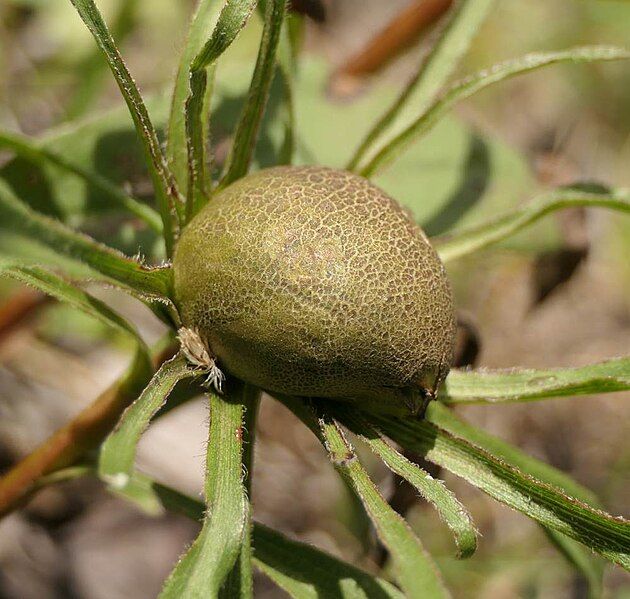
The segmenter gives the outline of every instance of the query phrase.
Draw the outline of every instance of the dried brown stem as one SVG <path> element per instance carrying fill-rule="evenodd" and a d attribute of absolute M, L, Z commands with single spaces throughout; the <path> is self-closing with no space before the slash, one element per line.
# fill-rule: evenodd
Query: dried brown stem
<path fill-rule="evenodd" d="M 414 2 L 397 15 L 374 37 L 356 54 L 349 59 L 337 72 L 336 76 L 342 76 L 358 78 L 374 73 L 406 49 L 415 43 L 422 32 L 437 21 L 451 6 L 453 0 L 419 0 Z"/>
<path fill-rule="evenodd" d="M 27 323 L 39 308 L 51 301 L 51 298 L 39 292 L 29 289 L 21 289 L 10 297 L 0 308 L 0 345 L 13 333 Z"/>
<path fill-rule="evenodd" d="M 116 424 L 121 414 L 128 405 L 137 398 L 143 387 L 147 384 L 149 375 L 144 367 L 139 365 L 131 367 L 126 375 L 103 392 L 91 405 L 87 407 L 72 420 L 56 432 L 31 453 L 10 469 L 0 480 L 0 518 L 25 502 L 38 487 L 37 483 L 40 478 L 62 468 L 75 464 L 90 451 L 96 448 Z M 153 364 L 155 368 L 174 355 L 177 348 L 170 346 L 154 355 Z"/>

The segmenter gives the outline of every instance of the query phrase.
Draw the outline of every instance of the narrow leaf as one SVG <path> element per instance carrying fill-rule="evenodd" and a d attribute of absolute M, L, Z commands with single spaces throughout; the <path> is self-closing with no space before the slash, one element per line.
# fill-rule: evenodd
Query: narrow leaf
<path fill-rule="evenodd" d="M 187 192 L 186 196 L 184 221 L 188 222 L 193 216 L 206 202 L 211 189 L 210 178 L 207 167 L 206 148 L 208 141 L 209 127 L 204 110 L 208 95 L 212 95 L 208 83 L 208 77 L 212 81 L 214 77 L 214 68 L 210 67 L 191 72 L 190 80 L 190 94 L 186 101 L 185 108 L 186 117 L 185 117 L 188 173 Z"/>
<path fill-rule="evenodd" d="M 170 289 L 170 271 L 166 269 L 153 269 L 145 268 L 137 262 L 110 248 L 93 240 L 89 237 L 77 232 L 57 221 L 34 211 L 16 197 L 6 183 L 0 180 L 0 216 L 2 216 L 2 226 L 23 234 L 38 242 L 47 246 L 59 254 L 82 262 L 106 277 L 142 293 L 167 297 Z"/>
<path fill-rule="evenodd" d="M 485 223 L 469 229 L 454 233 L 450 236 L 433 239 L 433 244 L 441 258 L 445 262 L 460 258 L 487 246 L 500 241 L 512 235 L 546 215 L 552 212 L 563 208 L 575 206 L 600 207 L 630 213 L 630 191 L 626 189 L 618 189 L 607 191 L 587 191 L 577 186 L 557 189 L 539 196 L 527 204 L 511 212 Z"/>
<path fill-rule="evenodd" d="M 98 49 L 95 49 L 73 67 L 73 72 L 78 75 L 77 88 L 73 91 L 73 95 L 66 110 L 65 116 L 67 121 L 75 121 L 96 105 L 96 96 L 101 88 L 106 70 L 106 66 Z M 119 46 L 135 28 L 138 18 L 138 0 L 126 0 L 118 3 L 117 11 L 112 20 L 111 32 L 114 39 L 118 40 Z"/>
<path fill-rule="evenodd" d="M 493 0 L 461 0 L 452 9 L 447 22 L 429 52 L 423 60 L 418 71 L 398 98 L 371 129 L 346 168 L 350 170 L 356 170 L 360 163 L 369 157 L 375 147 L 385 145 L 392 139 L 394 132 L 399 132 L 411 118 L 409 111 L 412 106 L 415 114 L 424 112 L 444 85 L 467 50 L 491 7 Z"/>
<path fill-rule="evenodd" d="M 577 498 L 594 507 L 601 507 L 595 495 L 588 489 L 579 484 L 567 474 L 542 461 L 530 456 L 515 446 L 496 437 L 477 427 L 473 426 L 457 416 L 454 411 L 442 405 L 438 402 L 432 402 L 428 409 L 426 418 L 434 425 L 456 437 L 461 438 L 515 467 L 524 473 L 543 482 L 559 488 L 565 493 Z"/>
<path fill-rule="evenodd" d="M 201 50 L 214 29 L 222 7 L 221 3 L 216 0 L 200 0 L 188 32 L 188 36 L 181 56 L 174 88 L 168 124 L 167 149 L 167 154 L 170 166 L 179 188 L 185 195 L 188 182 L 188 169 L 187 146 L 185 119 L 185 105 L 190 89 L 190 68 L 195 57 Z"/>
<path fill-rule="evenodd" d="M 170 172 L 160 145 L 157 134 L 140 93 L 120 54 L 112 37 L 94 1 L 90 0 L 70 0 L 94 37 L 109 65 L 131 114 L 138 134 L 143 144 L 163 223 L 165 241 L 168 255 L 172 253 L 178 221 L 178 212 L 181 206 L 181 201 L 174 178 Z"/>
<path fill-rule="evenodd" d="M 477 533 L 469 513 L 442 481 L 434 479 L 425 471 L 418 466 L 412 463 L 382 438 L 378 431 L 357 412 L 343 407 L 336 407 L 333 412 L 338 415 L 339 419 L 364 441 L 368 444 L 372 451 L 382 459 L 389 469 L 406 480 L 418 490 L 422 497 L 434 506 L 443 522 L 452 530 L 458 549 L 458 556 L 463 558 L 471 556 L 475 552 L 477 545 Z"/>
<path fill-rule="evenodd" d="M 5 260 L 0 258 L 0 275 L 7 276 L 38 289 L 49 295 L 78 309 L 95 318 L 101 322 L 121 332 L 132 339 L 138 346 L 144 355 L 147 365 L 150 364 L 148 349 L 136 330 L 131 324 L 101 301 L 53 273 L 36 266 L 25 265 Z"/>
<path fill-rule="evenodd" d="M 463 438 L 499 458 L 518 468 L 525 473 L 542 481 L 558 487 L 567 493 L 594 507 L 599 507 L 598 502 L 592 492 L 580 485 L 564 473 L 543 462 L 526 454 L 512 445 L 493 436 L 478 428 L 472 426 L 457 417 L 453 412 L 438 403 L 435 403 L 429 407 L 427 418 L 433 423 L 455 436 Z M 587 579 L 593 598 L 598 597 L 598 590 L 601 585 L 602 568 L 600 559 L 584 549 L 580 544 L 560 533 L 543 526 L 541 526 L 548 537 L 580 574 Z"/>
<path fill-rule="evenodd" d="M 626 59 L 630 58 L 630 50 L 607 46 L 587 46 L 562 51 L 552 52 L 532 53 L 519 58 L 500 63 L 461 80 L 450 86 L 440 98 L 424 111 L 407 127 L 378 150 L 373 157 L 359 172 L 366 177 L 371 177 L 390 163 L 412 143 L 432 128 L 446 112 L 458 102 L 498 82 L 554 64 L 565 62 L 572 63 Z"/>
<path fill-rule="evenodd" d="M 549 398 L 622 391 L 630 389 L 630 357 L 623 357 L 578 368 L 489 370 L 482 369 L 468 370 L 452 369 L 447 378 L 444 390 L 440 395 L 440 400 L 446 403 L 490 403 L 531 401 Z"/>
<path fill-rule="evenodd" d="M 380 540 L 390 553 L 398 580 L 406 596 L 426 599 L 436 597 L 448 597 L 449 595 L 432 560 L 403 518 L 392 509 L 382 496 L 355 454 L 354 450 L 335 421 L 325 415 L 317 415 L 299 400 L 282 398 L 283 402 L 312 430 L 326 448 L 335 467 L 346 480 L 359 498 L 373 523 Z"/>
<path fill-rule="evenodd" d="M 430 421 L 453 435 L 464 439 L 516 467 L 527 475 L 560 488 L 564 492 L 594 507 L 600 508 L 598 500 L 591 491 L 583 487 L 566 474 L 547 464 L 526 454 L 516 447 L 487 433 L 481 429 L 472 426 L 456 416 L 453 411 L 437 403 L 429 407 L 428 417 Z M 598 597 L 602 574 L 602 560 L 577 542 L 554 530 L 541 526 L 546 535 L 565 557 L 588 582 L 593 598 Z"/>
<path fill-rule="evenodd" d="M 193 73 L 211 65 L 221 56 L 234 41 L 249 19 L 257 3 L 257 0 L 227 0 L 222 9 L 212 34 L 192 61 L 189 72 Z"/>
<path fill-rule="evenodd" d="M 384 433 L 407 449 L 421 453 L 429 460 L 449 470 L 485 492 L 492 497 L 548 527 L 578 541 L 612 561 L 626 568 L 630 568 L 630 523 L 619 517 L 614 517 L 565 494 L 558 488 L 527 475 L 514 466 L 496 457 L 466 440 L 456 437 L 426 421 L 370 415 L 369 420 L 382 429 Z"/>
<path fill-rule="evenodd" d="M 148 426 L 151 419 L 166 401 L 170 393 L 178 382 L 186 378 L 190 378 L 199 373 L 187 363 L 183 355 L 179 354 L 172 359 L 162 364 L 140 396 L 125 410 L 116 428 L 110 434 L 102 445 L 99 456 L 99 476 L 116 488 L 124 487 L 128 482 L 133 469 L 137 445 L 142 434 Z"/>
<path fill-rule="evenodd" d="M 301 18 L 293 14 L 288 14 L 282 27 L 278 50 L 278 60 L 279 72 L 282 82 L 282 95 L 280 108 L 284 125 L 284 140 L 278 156 L 278 164 L 292 164 L 295 152 L 296 136 L 295 104 L 293 86 L 293 82 L 297 69 L 297 61 L 299 49 L 297 47 L 298 42 L 293 34 L 292 25 Z"/>
<path fill-rule="evenodd" d="M 234 137 L 234 141 L 226 165 L 226 172 L 221 185 L 226 186 L 245 175 L 248 171 L 257 139 L 259 129 L 267 102 L 276 64 L 276 55 L 286 9 L 286 0 L 267 0 L 265 8 L 265 21 L 257 60 L 249 90 Z"/>
<path fill-rule="evenodd" d="M 206 148 L 208 124 L 203 117 L 203 112 L 208 76 L 207 70 L 213 67 L 217 59 L 230 46 L 247 22 L 258 0 L 227 0 L 220 14 L 215 28 L 210 38 L 191 63 L 190 70 L 190 93 L 185 103 L 186 121 L 186 140 L 188 152 L 188 161 L 189 175 L 187 187 L 186 210 L 186 222 L 206 202 L 210 187 L 206 164 Z"/>
<path fill-rule="evenodd" d="M 156 232 L 162 234 L 162 223 L 159 215 L 153 209 L 131 197 L 123 191 L 98 174 L 75 164 L 70 160 L 50 150 L 40 146 L 23 136 L 6 132 L 0 132 L 0 147 L 8 149 L 38 166 L 53 165 L 77 176 L 105 196 L 109 198 L 112 203 L 119 206 L 141 219 Z"/>
<path fill-rule="evenodd" d="M 205 494 L 208 510 L 201 533 L 169 577 L 161 594 L 161 598 L 198 597 L 216 597 L 223 583 L 239 556 L 246 530 L 249 507 L 242 479 L 242 431 L 244 408 L 242 401 L 243 385 L 234 381 L 230 381 L 229 397 L 225 398 L 210 394 L 211 415 L 206 466 Z"/>
<path fill-rule="evenodd" d="M 256 566 L 291 596 L 297 599 L 314 599 L 326 597 L 337 597 L 341 599 L 402 599 L 403 595 L 396 587 L 382 579 L 373 576 L 310 545 L 289 539 L 280 533 L 258 523 L 253 523 L 253 540 L 254 562 Z M 153 481 L 145 475 L 135 472 L 128 486 L 119 493 L 153 514 L 157 503 L 170 511 L 181 514 L 195 521 L 199 521 L 204 517 L 205 507 L 203 503 L 180 493 L 171 488 Z"/>

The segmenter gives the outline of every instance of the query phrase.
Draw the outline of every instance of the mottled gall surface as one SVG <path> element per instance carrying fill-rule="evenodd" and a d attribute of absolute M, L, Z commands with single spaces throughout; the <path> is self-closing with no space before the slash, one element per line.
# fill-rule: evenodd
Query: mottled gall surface
<path fill-rule="evenodd" d="M 434 390 L 450 369 L 455 331 L 452 295 L 442 264 L 421 229 L 398 204 L 370 182 L 348 172 L 318 167 L 276 167 L 249 175 L 217 194 L 186 228 L 178 244 L 174 260 L 176 300 L 185 326 L 199 331 L 223 369 L 266 390 L 295 395 L 341 398 L 414 406 L 425 390 Z"/>

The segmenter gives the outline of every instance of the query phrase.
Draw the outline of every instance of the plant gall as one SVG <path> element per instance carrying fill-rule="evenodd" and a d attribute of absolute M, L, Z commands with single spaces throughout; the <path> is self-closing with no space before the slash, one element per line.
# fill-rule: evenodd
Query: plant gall
<path fill-rule="evenodd" d="M 184 230 L 174 255 L 174 278 L 176 299 L 184 327 L 197 333 L 221 368 L 235 376 L 271 392 L 302 396 L 356 400 L 368 407 L 393 406 L 418 412 L 432 398 L 451 367 L 455 330 L 453 299 L 443 265 L 421 229 L 400 205 L 364 178 L 337 169 L 310 167 L 276 167 L 251 174 L 217 193 Z"/>

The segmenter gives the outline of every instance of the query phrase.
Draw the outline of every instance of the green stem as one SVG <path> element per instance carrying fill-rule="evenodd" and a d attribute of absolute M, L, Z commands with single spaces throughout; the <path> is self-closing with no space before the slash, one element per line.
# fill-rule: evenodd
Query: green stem
<path fill-rule="evenodd" d="M 252 491 L 252 481 L 254 462 L 254 448 L 256 423 L 261 394 L 259 389 L 249 384 L 245 384 L 242 397 L 245 412 L 242 429 L 243 441 L 243 456 L 244 484 L 248 499 L 248 515 L 244 540 L 239 557 L 220 592 L 220 597 L 224 599 L 235 597 L 242 599 L 253 599 L 252 535 L 252 507 L 251 503 Z"/>

